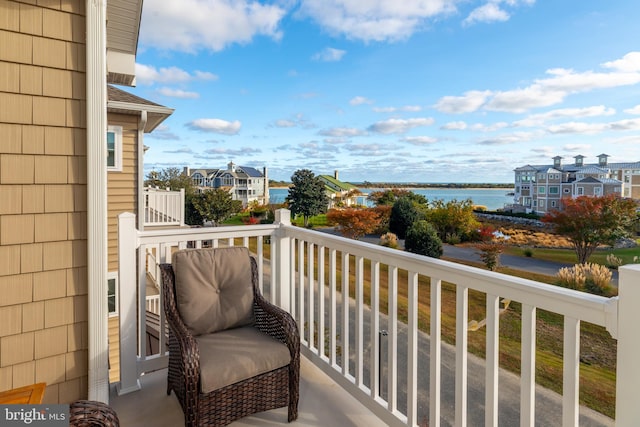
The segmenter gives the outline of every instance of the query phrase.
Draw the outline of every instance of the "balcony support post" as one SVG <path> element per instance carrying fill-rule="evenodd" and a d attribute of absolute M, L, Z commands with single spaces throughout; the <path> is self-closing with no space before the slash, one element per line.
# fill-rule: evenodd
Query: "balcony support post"
<path fill-rule="evenodd" d="M 271 285 L 272 286 L 271 293 L 274 295 L 276 304 L 288 312 L 291 312 L 291 277 L 290 273 L 291 253 L 291 238 L 287 236 L 286 227 L 291 225 L 291 212 L 286 209 L 278 209 L 275 213 L 275 223 L 280 226 L 274 236 L 276 243 L 275 247 L 276 253 L 271 255 L 271 266 L 275 271 L 271 273 L 275 280 Z"/>
<path fill-rule="evenodd" d="M 637 392 L 640 381 L 640 365 L 637 358 L 640 353 L 640 339 L 638 339 L 638 326 L 640 322 L 640 312 L 637 307 L 640 302 L 640 264 L 625 265 L 619 268 L 618 307 L 618 320 L 617 337 L 618 341 L 617 354 L 616 399 L 616 426 L 635 426 L 640 418 L 640 406 L 637 401 Z"/>
<path fill-rule="evenodd" d="M 120 382 L 116 390 L 120 396 L 138 390 L 142 387 L 139 381 L 137 368 L 138 356 L 137 350 L 138 346 L 137 335 L 138 322 L 136 297 L 137 293 L 136 254 L 137 243 L 136 216 L 130 213 L 121 213 L 118 217 L 118 242 L 119 266 L 118 270 L 120 287 L 119 294 L 120 352 Z"/>

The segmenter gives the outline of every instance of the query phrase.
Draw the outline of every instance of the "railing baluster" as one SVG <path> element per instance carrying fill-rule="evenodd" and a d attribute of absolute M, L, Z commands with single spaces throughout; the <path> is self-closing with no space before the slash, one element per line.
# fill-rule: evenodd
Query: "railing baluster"
<path fill-rule="evenodd" d="M 430 283 L 430 292 L 431 296 L 430 301 L 430 362 L 430 396 L 429 425 L 433 427 L 440 427 L 441 374 L 441 279 L 432 276 Z"/>
<path fill-rule="evenodd" d="M 364 361 L 363 352 L 363 328 L 364 320 L 363 316 L 364 312 L 364 297 L 363 293 L 364 289 L 364 276 L 363 272 L 364 266 L 364 261 L 362 256 L 356 256 L 355 259 L 355 328 L 355 352 L 356 356 L 355 361 L 355 372 L 356 384 L 360 387 L 364 385 L 363 378 Z"/>
<path fill-rule="evenodd" d="M 388 265 L 388 320 L 388 341 L 387 376 L 388 380 L 387 393 L 388 410 L 392 413 L 395 413 L 397 409 L 397 347 L 398 343 L 397 334 L 398 329 L 397 325 L 398 317 L 398 270 L 396 266 Z"/>
<path fill-rule="evenodd" d="M 413 426 L 417 425 L 417 411 L 418 383 L 417 379 L 418 371 L 418 273 L 409 271 L 408 274 L 408 322 L 407 326 L 408 330 L 407 344 L 408 348 L 407 375 L 408 382 L 407 387 L 407 411 L 408 425 Z"/>
<path fill-rule="evenodd" d="M 330 361 L 330 365 L 335 367 L 337 362 L 336 358 L 337 350 L 337 326 L 336 328 L 337 320 L 337 293 L 336 286 L 337 288 L 336 271 L 336 249 L 332 247 L 329 251 L 329 296 L 330 304 L 329 308 L 330 312 L 329 326 L 330 330 L 330 343 L 329 341 L 330 349 L 329 355 Z"/>
<path fill-rule="evenodd" d="M 323 359 L 325 356 L 325 350 L 326 346 L 325 341 L 325 317 L 324 313 L 325 307 L 325 247 L 321 245 L 318 248 L 318 279 L 317 283 L 318 293 L 318 353 Z"/>
<path fill-rule="evenodd" d="M 563 427 L 578 426 L 579 418 L 579 379 L 580 357 L 580 320 L 566 316 L 564 318 L 564 343 L 563 366 Z"/>
<path fill-rule="evenodd" d="M 381 378 L 380 374 L 381 370 L 380 350 L 382 345 L 381 341 L 380 320 L 380 263 L 376 261 L 371 261 L 371 289 L 370 293 L 371 297 L 370 308 L 370 340 L 372 344 L 370 359 L 370 382 L 371 398 L 376 399 L 380 396 L 381 382 Z"/>
<path fill-rule="evenodd" d="M 258 274 L 258 283 L 260 292 L 264 294 L 264 276 L 263 278 L 264 272 L 264 247 L 263 249 L 264 241 L 263 236 L 257 236 L 256 241 L 257 260 Z M 271 289 L 271 293 L 268 300 L 273 301 L 272 294 L 273 296 L 273 289 Z"/>
<path fill-rule="evenodd" d="M 489 426 L 498 427 L 498 408 L 499 352 L 499 305 L 500 301 L 499 296 L 488 294 L 486 296 L 486 355 L 485 388 L 485 426 Z"/>
<path fill-rule="evenodd" d="M 307 262 L 308 266 L 307 271 L 308 297 L 308 306 L 307 306 L 309 337 L 309 347 L 312 351 L 317 349 L 316 345 L 315 314 L 314 295 L 315 297 L 314 285 L 315 279 L 314 275 L 315 247 L 313 243 L 307 242 Z"/>
<path fill-rule="evenodd" d="M 349 288 L 349 253 L 343 250 L 342 255 L 342 332 L 342 337 L 341 341 L 342 345 L 342 372 L 344 376 L 349 376 L 349 307 L 350 303 Z"/>
<path fill-rule="evenodd" d="M 536 350 L 536 307 L 526 304 L 522 304 L 521 370 L 521 392 L 520 415 L 520 423 L 521 427 L 533 427 L 535 423 L 535 368 L 536 362 L 535 358 Z"/>
<path fill-rule="evenodd" d="M 304 282 L 305 284 L 304 275 L 304 270 L 305 266 L 304 259 L 304 248 L 305 244 L 303 240 L 298 240 L 298 282 L 298 292 L 299 326 L 302 343 L 308 343 L 305 339 L 305 319 Z"/>
<path fill-rule="evenodd" d="M 459 284 L 456 288 L 456 350 L 455 393 L 455 426 L 467 426 L 467 365 L 468 357 L 467 353 L 468 331 L 468 288 Z"/>

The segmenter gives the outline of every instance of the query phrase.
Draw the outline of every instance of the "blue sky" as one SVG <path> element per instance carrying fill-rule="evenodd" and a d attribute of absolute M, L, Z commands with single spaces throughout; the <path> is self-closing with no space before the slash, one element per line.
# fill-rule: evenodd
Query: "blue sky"
<path fill-rule="evenodd" d="M 513 168 L 527 164 L 548 164 L 558 154 L 568 163 L 578 154 L 586 156 L 585 162 L 596 162 L 600 153 L 610 154 L 609 162 L 640 161 L 640 2 L 631 0 L 286 0 L 266 2 L 243 0 L 145 0 L 136 68 L 137 88 L 125 88 L 137 95 L 175 109 L 174 114 L 146 138 L 145 172 L 171 167 L 225 167 L 228 162 L 259 168 L 267 167 L 271 179 L 288 180 L 296 169 L 307 168 L 318 174 L 331 174 L 337 169 L 344 181 L 401 182 L 513 182 Z"/>

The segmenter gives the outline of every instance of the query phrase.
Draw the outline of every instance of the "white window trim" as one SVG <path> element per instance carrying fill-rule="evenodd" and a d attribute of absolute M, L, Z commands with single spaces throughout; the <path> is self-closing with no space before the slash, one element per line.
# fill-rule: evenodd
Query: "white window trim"
<path fill-rule="evenodd" d="M 111 132 L 115 134 L 114 161 L 114 166 L 107 166 L 107 171 L 115 171 L 122 172 L 122 151 L 123 147 L 122 136 L 122 126 L 111 126 L 111 125 L 107 127 L 107 133 Z"/>
<path fill-rule="evenodd" d="M 108 301 L 109 293 L 108 282 L 107 285 L 107 309 L 109 317 L 114 317 L 119 315 L 119 283 L 118 278 L 119 276 L 117 271 L 107 272 L 107 282 L 110 280 L 115 280 L 115 312 L 109 312 L 108 305 Z"/>

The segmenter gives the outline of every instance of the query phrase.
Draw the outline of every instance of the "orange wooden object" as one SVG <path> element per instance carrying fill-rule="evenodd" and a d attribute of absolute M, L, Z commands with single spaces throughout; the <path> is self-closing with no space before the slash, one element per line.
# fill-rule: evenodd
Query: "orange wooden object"
<path fill-rule="evenodd" d="M 5 391 L 0 393 L 0 404 L 41 404 L 46 386 L 46 383 L 38 383 L 36 384 Z"/>

